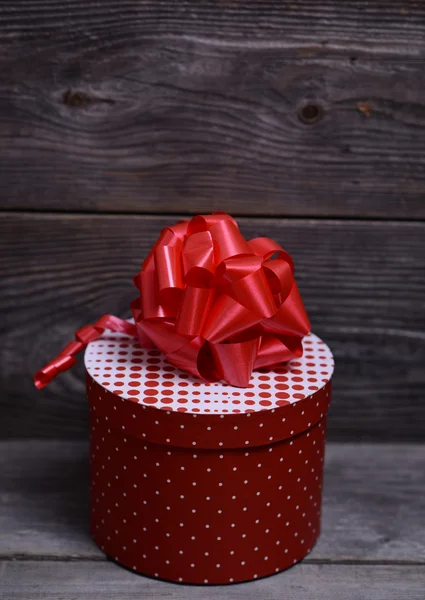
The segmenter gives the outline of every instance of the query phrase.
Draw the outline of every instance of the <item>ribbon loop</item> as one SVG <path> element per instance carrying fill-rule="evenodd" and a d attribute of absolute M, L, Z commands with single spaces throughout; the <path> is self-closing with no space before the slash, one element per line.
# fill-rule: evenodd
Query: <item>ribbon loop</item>
<path fill-rule="evenodd" d="M 209 313 L 202 333 L 203 337 L 211 343 L 219 343 L 229 339 L 255 325 L 261 322 L 261 317 L 247 309 L 241 304 L 226 294 L 221 294 L 216 299 Z"/>
<path fill-rule="evenodd" d="M 262 325 L 265 331 L 272 332 L 282 335 L 296 336 L 302 339 L 310 330 L 310 323 L 297 286 L 294 280 L 290 293 L 287 298 L 281 305 L 277 312 L 271 318 L 264 321 Z"/>
<path fill-rule="evenodd" d="M 285 260 L 278 259 L 274 260 L 270 260 L 263 263 L 263 268 L 269 284 L 272 294 L 279 294 L 281 298 L 281 302 L 286 299 L 292 287 L 293 281 L 293 275 L 291 265 Z"/>
<path fill-rule="evenodd" d="M 214 344 L 211 346 L 213 355 L 218 368 L 220 378 L 238 387 L 248 387 L 250 379 L 259 345 L 259 338 L 243 342 L 230 344 L 224 343 Z"/>
<path fill-rule="evenodd" d="M 205 321 L 214 298 L 214 290 L 210 288 L 196 287 L 187 285 L 185 289 L 176 322 L 176 332 L 189 336 L 198 336 L 201 332 Z"/>
<path fill-rule="evenodd" d="M 264 260 L 268 260 L 275 254 L 277 254 L 277 258 L 286 261 L 290 266 L 293 274 L 294 270 L 294 266 L 292 258 L 283 248 L 272 239 L 263 237 L 264 238 L 255 238 L 249 241 L 248 243 L 251 249 L 255 255 L 263 257 Z"/>
<path fill-rule="evenodd" d="M 189 285 L 211 287 L 214 281 L 215 268 L 213 240 L 209 231 L 195 233 L 186 239 L 182 253 L 185 283 Z"/>

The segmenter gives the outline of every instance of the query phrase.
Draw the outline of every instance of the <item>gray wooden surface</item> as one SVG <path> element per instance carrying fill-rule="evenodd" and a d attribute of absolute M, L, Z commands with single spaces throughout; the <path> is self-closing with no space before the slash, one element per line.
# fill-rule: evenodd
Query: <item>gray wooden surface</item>
<path fill-rule="evenodd" d="M 391 444 L 329 443 L 327 447 L 322 532 L 319 542 L 306 562 L 382 562 L 425 563 L 425 446 L 420 444 Z M 102 560 L 104 556 L 91 539 L 88 532 L 88 451 L 86 442 L 78 441 L 61 442 L 55 441 L 14 440 L 0 443 L 0 558 L 7 559 L 19 558 L 68 559 L 72 558 Z"/>
<path fill-rule="evenodd" d="M 297 277 L 315 332 L 328 342 L 336 357 L 334 397 L 329 420 L 329 436 L 333 439 L 425 440 L 424 368 L 425 354 L 425 225 L 421 223 L 372 222 L 326 220 L 250 219 L 240 219 L 242 231 L 248 238 L 266 233 L 281 243 L 294 255 Z M 177 217 L 16 214 L 2 214 L 0 218 L 0 252 L 3 258 L 0 264 L 1 359 L 0 434 L 12 437 L 52 437 L 86 435 L 87 409 L 84 393 L 82 366 L 63 375 L 41 392 L 33 387 L 31 375 L 54 356 L 81 326 L 108 312 L 128 317 L 128 305 L 136 295 L 131 280 L 162 227 L 176 221 Z"/>
<path fill-rule="evenodd" d="M 199 600 L 400 600 L 424 600 L 425 570 L 424 565 L 361 565 L 301 564 L 283 573 L 261 580 L 228 586 L 183 586 L 141 577 L 112 564 L 87 562 L 4 562 L 0 574 L 0 596 L 6 600 Z"/>
<path fill-rule="evenodd" d="M 96 599 L 171 598 L 175 599 L 242 598 L 316 600 L 397 600 L 401 598 L 423 600 L 425 579 L 425 446 L 418 444 L 393 445 L 385 444 L 327 444 L 322 533 L 316 548 L 302 564 L 274 577 L 243 585 L 211 588 L 189 587 L 163 583 L 138 576 L 108 561 L 90 538 L 88 531 L 88 455 L 86 442 L 29 441 L 0 442 L 0 597 L 5 600 L 62 598 L 66 600 L 90 597 Z"/>
<path fill-rule="evenodd" d="M 2 158 L 0 181 L 0 207 L 12 209 L 137 212 L 175 212 L 177 204 L 190 213 L 223 209 L 236 214 L 423 218 L 425 181 L 425 6 L 411 1 L 344 1 L 344 11 L 338 0 L 285 2 L 190 0 L 157 2 L 153 0 L 113 2 L 28 0 L 0 5 L 0 151 Z"/>

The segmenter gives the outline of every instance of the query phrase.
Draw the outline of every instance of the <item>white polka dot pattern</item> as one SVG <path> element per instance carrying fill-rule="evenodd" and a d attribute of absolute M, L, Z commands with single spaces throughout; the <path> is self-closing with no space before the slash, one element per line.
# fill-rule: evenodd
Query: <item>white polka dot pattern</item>
<path fill-rule="evenodd" d="M 262 411 L 294 403 L 321 389 L 332 377 L 334 365 L 332 354 L 326 344 L 313 334 L 306 336 L 303 341 L 304 354 L 301 358 L 279 366 L 270 368 L 262 368 L 253 372 L 249 387 L 244 389 L 232 387 L 225 383 L 210 383 L 197 379 L 169 364 L 164 355 L 156 350 L 147 350 L 140 347 L 137 341 L 118 333 L 108 332 L 101 338 L 89 344 L 85 354 L 86 369 L 95 381 L 118 396 L 142 404 L 159 408 L 164 407 L 172 411 L 208 414 L 240 413 Z"/>
<path fill-rule="evenodd" d="M 324 420 L 294 439 L 248 450 L 192 450 L 142 442 L 111 428 L 91 413 L 91 529 L 93 537 L 102 550 L 123 565 L 148 575 L 173 581 L 196 583 L 229 583 L 253 579 L 278 572 L 301 560 L 313 548 L 319 533 L 324 441 Z"/>
<path fill-rule="evenodd" d="M 91 343 L 86 351 L 87 393 L 90 406 L 90 425 L 91 532 L 97 544 L 111 558 L 131 569 L 155 577 L 177 582 L 204 584 L 234 583 L 273 574 L 289 567 L 303 558 L 313 547 L 319 534 L 326 414 L 330 401 L 333 358 L 327 346 L 313 334 L 304 339 L 304 358 L 273 369 L 262 369 L 254 373 L 248 389 L 237 389 L 224 384 L 208 384 L 194 379 L 166 362 L 159 352 L 141 349 L 133 340 L 117 334 L 106 333 L 103 338 Z"/>

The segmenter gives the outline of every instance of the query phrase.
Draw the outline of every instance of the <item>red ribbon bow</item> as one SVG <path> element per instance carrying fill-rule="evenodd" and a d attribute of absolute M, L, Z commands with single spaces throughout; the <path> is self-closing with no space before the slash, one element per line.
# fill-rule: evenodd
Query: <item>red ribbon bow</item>
<path fill-rule="evenodd" d="M 75 363 L 74 354 L 102 333 L 105 328 L 121 331 L 131 335 L 137 335 L 142 347 L 156 347 L 165 353 L 169 362 L 196 376 L 209 381 L 224 380 L 232 386 L 248 387 L 252 369 L 275 365 L 302 355 L 302 338 L 310 331 L 310 323 L 294 279 L 292 258 L 277 243 L 268 238 L 256 238 L 247 242 L 242 235 L 235 220 L 227 214 L 219 212 L 211 215 L 197 216 L 164 229 L 134 280 L 141 295 L 131 305 L 136 327 L 109 314 L 103 317 L 93 326 L 87 326 L 75 334 L 77 341 L 68 345 L 59 356 L 35 376 L 36 387 L 42 388 L 58 373 Z"/>

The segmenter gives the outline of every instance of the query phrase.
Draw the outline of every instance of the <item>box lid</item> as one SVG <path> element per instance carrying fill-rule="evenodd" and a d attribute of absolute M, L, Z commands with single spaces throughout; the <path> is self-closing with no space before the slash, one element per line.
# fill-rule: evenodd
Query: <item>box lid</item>
<path fill-rule="evenodd" d="M 219 448 L 224 447 L 242 447 L 267 444 L 296 435 L 317 423 L 326 413 L 330 399 L 330 384 L 334 367 L 333 355 L 327 345 L 312 332 L 303 339 L 304 354 L 301 358 L 280 366 L 263 368 L 254 371 L 248 388 L 236 388 L 221 382 L 208 383 L 195 378 L 168 363 L 164 355 L 157 350 L 142 349 L 136 340 L 119 333 L 105 332 L 102 337 L 88 345 L 85 355 L 85 364 L 88 375 L 88 399 L 99 417 L 108 419 L 111 427 L 125 430 L 131 435 L 157 443 L 191 447 Z"/>

